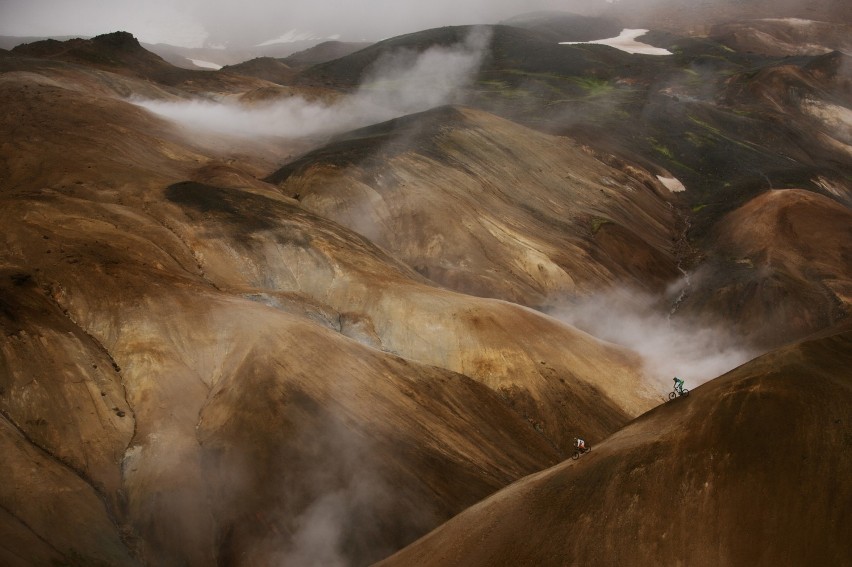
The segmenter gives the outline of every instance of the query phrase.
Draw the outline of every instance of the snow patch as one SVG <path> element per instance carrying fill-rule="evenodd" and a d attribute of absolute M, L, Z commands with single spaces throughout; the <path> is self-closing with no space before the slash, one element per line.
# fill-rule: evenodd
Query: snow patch
<path fill-rule="evenodd" d="M 657 174 L 657 178 L 671 193 L 677 193 L 685 191 L 686 187 L 677 179 L 673 177 L 664 177 Z"/>
<path fill-rule="evenodd" d="M 215 63 L 202 60 L 194 59 L 189 59 L 195 66 L 203 68 L 208 69 L 218 70 L 222 68 L 222 66 Z"/>
<path fill-rule="evenodd" d="M 261 47 L 284 43 L 292 43 L 301 41 L 316 40 L 320 40 L 323 38 L 316 37 L 314 33 L 297 30 L 293 29 L 288 31 L 276 38 L 265 41 L 257 45 L 256 47 Z"/>
<path fill-rule="evenodd" d="M 814 20 L 803 19 L 797 18 L 765 18 L 760 21 L 773 22 L 780 22 L 801 26 L 810 25 L 816 23 Z"/>
<path fill-rule="evenodd" d="M 664 48 L 660 48 L 636 41 L 637 38 L 642 36 L 648 32 L 648 29 L 623 29 L 619 36 L 611 38 L 585 42 L 560 42 L 561 45 L 588 44 L 596 44 L 607 45 L 629 53 L 634 53 L 650 55 L 672 55 L 672 53 Z"/>

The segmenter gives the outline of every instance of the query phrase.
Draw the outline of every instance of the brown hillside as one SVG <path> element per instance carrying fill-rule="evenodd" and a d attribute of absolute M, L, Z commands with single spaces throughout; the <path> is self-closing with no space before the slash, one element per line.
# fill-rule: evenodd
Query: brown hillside
<path fill-rule="evenodd" d="M 521 481 L 478 504 L 388 560 L 381 566 L 616 565 L 767 565 L 847 565 L 852 563 L 852 551 L 848 544 L 852 521 L 849 513 L 852 429 L 852 334 L 848 333 L 808 342 L 761 357 L 640 418 L 576 461 L 570 460 Z"/>
<path fill-rule="evenodd" d="M 659 289 L 678 274 L 671 246 L 677 225 L 669 191 L 649 172 L 623 164 L 611 156 L 599 155 L 569 139 L 539 133 L 482 111 L 459 107 L 446 107 L 353 132 L 279 170 L 268 178 L 305 208 L 332 219 L 366 236 L 430 279 L 452 289 L 481 296 L 500 298 L 531 306 L 541 306 L 561 295 L 583 295 L 614 281 L 629 281 L 638 287 Z"/>
<path fill-rule="evenodd" d="M 714 255 L 700 271 L 698 287 L 687 303 L 688 308 L 732 315 L 742 333 L 765 345 L 779 345 L 831 326 L 852 316 L 852 210 L 826 197 L 802 190 L 771 190 L 750 201 L 724 218 L 717 228 Z"/>

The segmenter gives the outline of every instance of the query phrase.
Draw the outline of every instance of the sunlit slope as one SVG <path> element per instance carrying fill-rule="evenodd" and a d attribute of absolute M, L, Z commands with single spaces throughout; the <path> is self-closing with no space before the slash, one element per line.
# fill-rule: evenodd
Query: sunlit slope
<path fill-rule="evenodd" d="M 546 135 L 479 110 L 461 107 L 444 107 L 345 134 L 269 176 L 287 195 L 298 199 L 304 208 L 333 219 L 366 236 L 433 281 L 459 291 L 538 307 L 563 296 L 585 295 L 601 286 L 618 282 L 656 290 L 678 275 L 672 243 L 678 227 L 671 194 L 652 174 L 606 154 L 599 154 L 567 138 Z"/>
<path fill-rule="evenodd" d="M 852 432 L 852 335 L 848 332 L 772 352 L 692 391 L 688 398 L 677 400 L 644 415 L 576 461 L 572 460 L 518 482 L 465 512 L 381 565 L 627 565 L 844 565 L 852 562 L 848 542 L 852 527 L 849 504 L 852 497 L 852 458 L 849 449 Z"/>

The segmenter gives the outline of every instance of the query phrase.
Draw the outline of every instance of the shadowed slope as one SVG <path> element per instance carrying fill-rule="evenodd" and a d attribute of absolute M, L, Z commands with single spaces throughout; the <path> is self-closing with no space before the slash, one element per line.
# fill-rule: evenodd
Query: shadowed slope
<path fill-rule="evenodd" d="M 577 461 L 569 461 L 516 483 L 462 514 L 380 565 L 395 566 L 619 564 L 623 565 L 840 565 L 852 562 L 847 536 L 852 530 L 849 502 L 852 497 L 852 454 L 849 450 L 852 433 L 852 386 L 848 369 L 852 366 L 852 334 L 848 333 L 807 342 L 766 355 L 691 392 L 689 398 L 678 400 L 642 416 Z"/>
<path fill-rule="evenodd" d="M 327 62 L 343 57 L 370 46 L 372 42 L 354 42 L 326 41 L 309 48 L 292 54 L 282 59 L 282 62 L 292 67 L 301 69 Z"/>

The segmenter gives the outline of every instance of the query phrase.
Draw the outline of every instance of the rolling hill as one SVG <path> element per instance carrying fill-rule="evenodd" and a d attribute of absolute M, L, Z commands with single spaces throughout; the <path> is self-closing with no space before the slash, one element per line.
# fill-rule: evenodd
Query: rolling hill
<path fill-rule="evenodd" d="M 122 31 L 85 40 L 36 42 L 0 55 L 0 441 L 0 563 L 7 565 L 355 565 L 550 564 L 579 563 L 735 565 L 848 562 L 849 496 L 850 239 L 849 64 L 844 53 L 759 53 L 721 36 L 686 36 L 659 29 L 642 39 L 670 49 L 672 56 L 631 55 L 604 45 L 557 45 L 553 33 L 576 20 L 526 20 L 480 29 L 464 26 L 408 33 L 303 68 L 264 58 L 219 71 L 178 70 Z M 612 290 L 651 297 L 657 323 L 640 328 L 649 337 L 675 324 L 720 324 L 743 346 L 770 352 L 665 405 L 646 355 L 603 340 L 543 312 L 555 304 L 569 311 Z M 180 115 L 199 108 L 273 120 L 295 107 L 311 120 L 351 99 L 399 90 L 402 78 L 375 73 L 390 60 L 403 68 L 435 53 L 449 62 L 459 50 L 479 64 L 431 108 L 328 134 L 246 133 L 187 124 Z M 576 436 L 588 438 L 595 450 L 578 461 L 566 461 Z M 598 317 L 622 325 L 627 315 L 609 302 Z M 176 105 L 171 119 L 138 101 Z"/>

